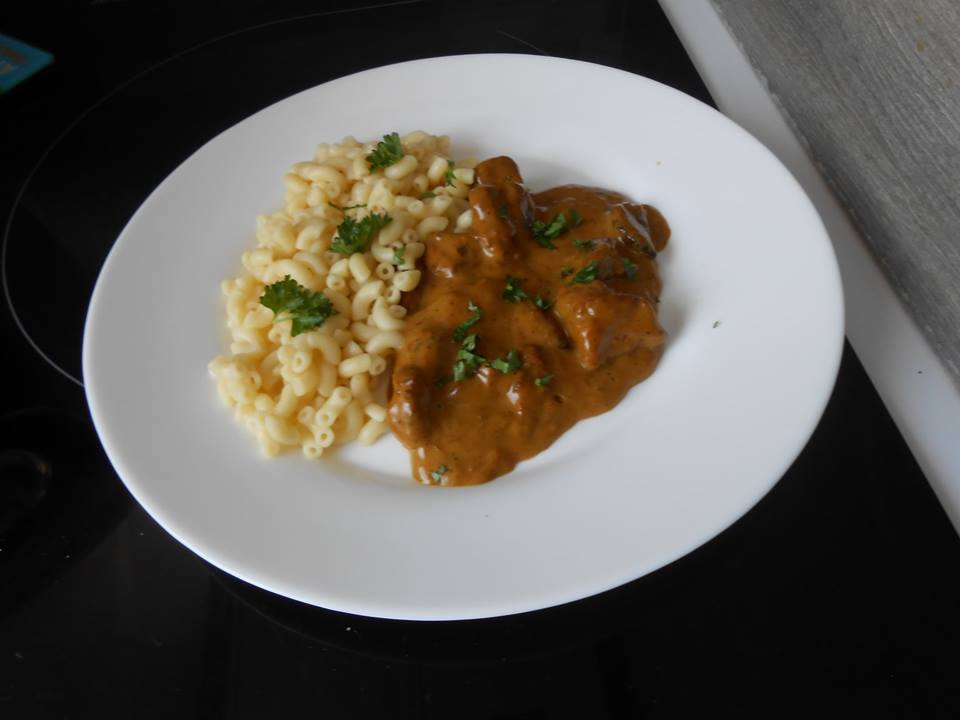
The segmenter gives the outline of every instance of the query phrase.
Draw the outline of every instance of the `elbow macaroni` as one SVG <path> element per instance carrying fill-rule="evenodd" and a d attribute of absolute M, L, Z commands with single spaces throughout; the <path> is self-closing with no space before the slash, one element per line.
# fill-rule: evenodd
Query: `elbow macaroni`
<path fill-rule="evenodd" d="M 350 136 L 338 144 L 319 144 L 312 160 L 295 163 L 281 179 L 285 194 L 284 210 L 256 218 L 257 247 L 242 254 L 243 276 L 222 282 L 230 341 L 230 355 L 217 356 L 208 366 L 221 399 L 256 438 L 263 453 L 270 458 L 288 447 L 299 447 L 306 458 L 320 458 L 327 448 L 354 440 L 368 446 L 388 430 L 384 376 L 390 356 L 402 347 L 406 310 L 401 304 L 402 295 L 415 289 L 420 281 L 419 260 L 424 256 L 426 236 L 439 231 L 464 231 L 470 227 L 471 215 L 466 199 L 467 188 L 474 181 L 474 159 L 453 163 L 448 138 L 417 131 L 402 137 L 404 156 L 395 164 L 371 172 L 365 158 L 376 148 L 377 141 L 362 144 Z M 324 293 L 338 313 L 316 329 L 292 336 L 290 319 L 278 319 L 259 302 L 266 286 L 288 275 L 309 290 Z M 371 212 L 388 212 L 391 220 L 363 251 L 345 257 L 330 250 L 338 226 L 348 214 L 358 221 Z"/>

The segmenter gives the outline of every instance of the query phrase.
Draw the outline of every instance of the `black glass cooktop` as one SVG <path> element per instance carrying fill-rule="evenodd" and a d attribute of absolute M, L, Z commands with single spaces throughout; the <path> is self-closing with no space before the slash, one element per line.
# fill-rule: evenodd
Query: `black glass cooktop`
<path fill-rule="evenodd" d="M 54 53 L 54 64 L 0 99 L 4 305 L 0 317 L 4 386 L 0 399 L 0 718 L 235 718 L 290 717 L 567 718 L 753 716 L 957 717 L 960 713 L 960 543 L 849 346 L 830 405 L 811 442 L 776 488 L 733 528 L 678 562 L 619 589 L 568 606 L 507 618 L 455 623 L 414 623 L 366 619 L 305 606 L 246 585 L 214 569 L 173 540 L 132 501 L 103 455 L 87 414 L 80 372 L 80 347 L 86 307 L 100 264 L 129 216 L 163 177 L 212 136 L 260 108 L 304 88 L 362 69 L 422 57 L 478 52 L 540 53 L 589 60 L 646 75 L 710 102 L 710 98 L 655 1 L 400 2 L 365 6 L 343 2 L 213 3 L 98 1 L 24 4 L 0 9 L 0 31 Z M 564 102 L 576 102 L 576 88 L 564 88 L 555 111 L 562 124 Z"/>

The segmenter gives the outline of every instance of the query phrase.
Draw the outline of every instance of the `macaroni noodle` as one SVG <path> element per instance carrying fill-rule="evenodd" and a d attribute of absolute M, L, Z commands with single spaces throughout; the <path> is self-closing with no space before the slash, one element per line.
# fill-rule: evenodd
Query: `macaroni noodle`
<path fill-rule="evenodd" d="M 349 136 L 338 144 L 318 144 L 312 160 L 294 163 L 280 180 L 286 197 L 281 211 L 256 217 L 257 247 L 240 255 L 244 274 L 222 283 L 231 354 L 218 356 L 207 366 L 222 400 L 253 435 L 267 458 L 294 446 L 308 458 L 320 458 L 328 447 L 355 440 L 366 446 L 388 431 L 385 375 L 390 357 L 402 346 L 406 311 L 400 300 L 419 285 L 425 237 L 439 231 L 465 231 L 471 226 L 471 214 L 465 197 L 474 177 L 475 160 L 452 161 L 449 138 L 416 131 L 401 138 L 403 155 L 385 167 L 371 168 L 367 158 L 377 149 L 378 141 L 361 143 Z M 293 320 L 260 303 L 267 286 L 289 278 L 310 292 L 322 293 L 336 312 L 319 325 L 294 335 Z M 334 242 L 341 226 L 360 224 L 373 213 L 388 213 L 389 221 L 359 246 L 347 244 L 353 252 L 340 254 L 344 247 Z"/>

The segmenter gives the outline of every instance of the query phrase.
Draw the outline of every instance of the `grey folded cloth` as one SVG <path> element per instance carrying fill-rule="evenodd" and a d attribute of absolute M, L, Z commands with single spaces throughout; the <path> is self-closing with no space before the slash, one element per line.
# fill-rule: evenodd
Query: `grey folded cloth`
<path fill-rule="evenodd" d="M 956 0 L 828 0 L 712 0 L 826 179 L 843 200 L 899 294 L 960 385 L 960 3 Z"/>

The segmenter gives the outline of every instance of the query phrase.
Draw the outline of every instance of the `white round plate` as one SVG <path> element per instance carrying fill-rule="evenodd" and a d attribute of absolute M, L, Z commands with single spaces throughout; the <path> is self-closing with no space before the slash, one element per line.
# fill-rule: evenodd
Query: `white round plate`
<path fill-rule="evenodd" d="M 832 391 L 842 347 L 842 292 L 833 251 L 817 213 L 789 172 L 758 142 L 715 110 L 662 84 L 615 69 L 563 59 L 516 55 L 442 57 L 383 67 L 326 83 L 268 107 L 212 139 L 163 181 L 127 224 L 104 264 L 89 309 L 83 348 L 83 370 L 92 417 L 113 465 L 136 499 L 172 536 L 215 565 L 250 583 L 314 605 L 370 616 L 425 620 L 479 618 L 539 609 L 589 596 L 642 576 L 700 546 L 739 518 L 773 486 L 807 442 Z M 253 245 L 254 215 L 281 206 L 283 174 L 291 163 L 311 156 L 316 144 L 352 135 L 363 140 L 417 129 L 451 135 L 456 157 L 511 155 L 533 190 L 574 182 L 610 188 L 659 207 L 673 227 L 673 239 L 660 258 L 665 285 L 660 313 L 670 341 L 659 368 L 611 412 L 578 424 L 545 452 L 491 483 L 467 488 L 423 487 L 411 482 L 407 454 L 392 436 L 369 448 L 351 447 L 322 461 L 308 461 L 298 453 L 267 461 L 219 401 L 205 366 L 226 348 L 220 281 L 240 271 L 239 255 Z"/>

